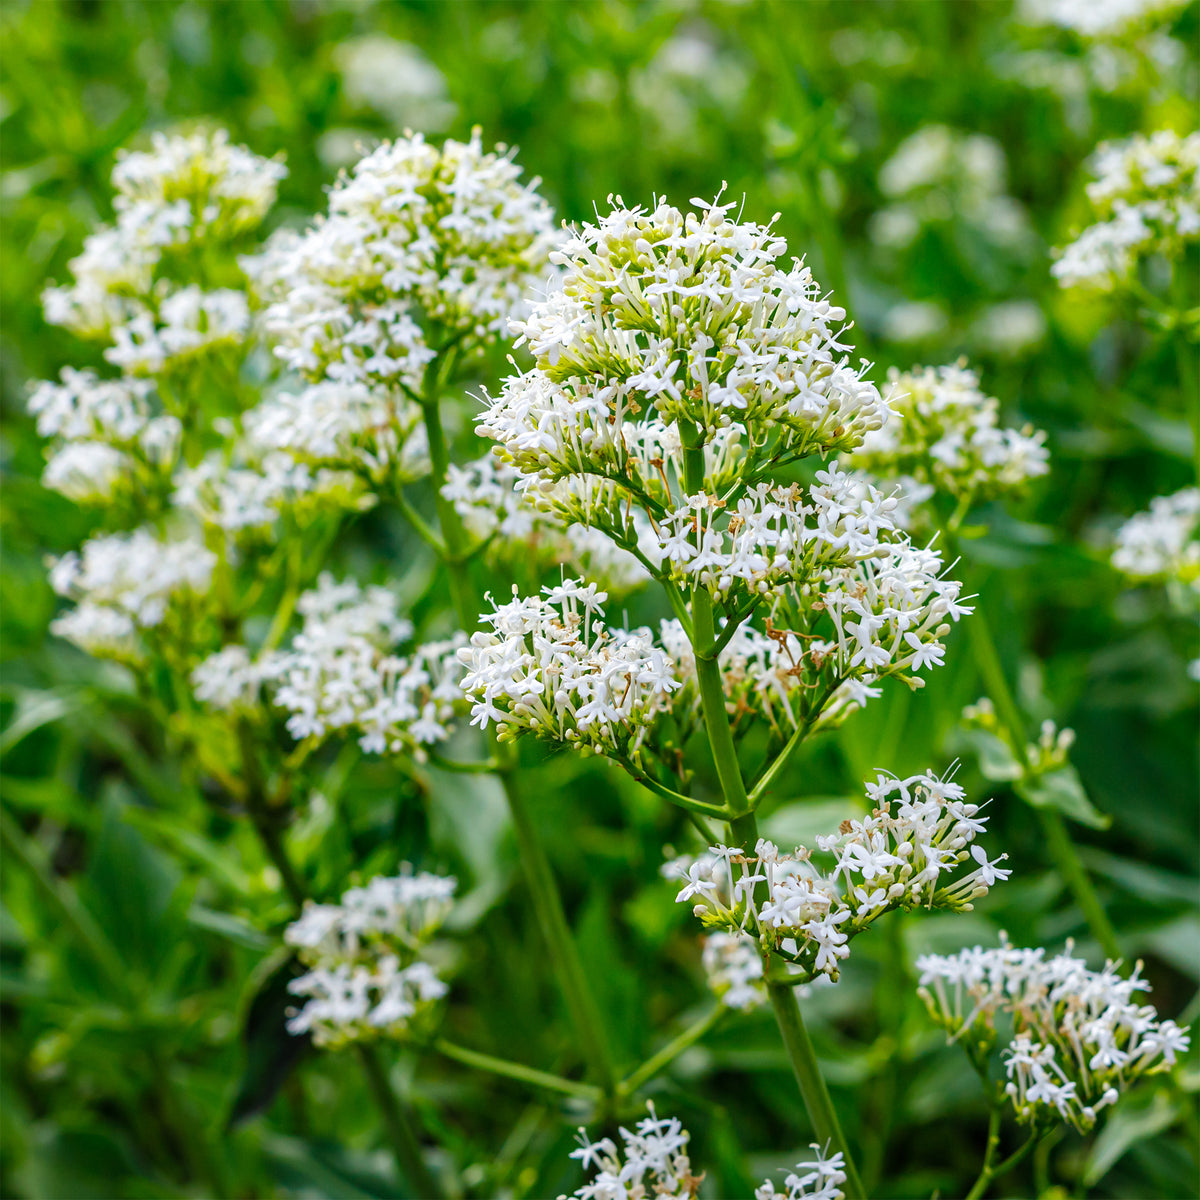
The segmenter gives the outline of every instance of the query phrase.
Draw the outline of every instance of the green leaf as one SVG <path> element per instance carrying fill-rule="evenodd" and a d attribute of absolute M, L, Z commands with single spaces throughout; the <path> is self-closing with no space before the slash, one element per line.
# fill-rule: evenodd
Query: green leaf
<path fill-rule="evenodd" d="M 1068 818 L 1096 829 L 1106 829 L 1111 822 L 1111 818 L 1094 807 L 1088 797 L 1077 772 L 1073 766 L 1068 764 L 1055 770 L 1021 779 L 1013 785 L 1018 794 L 1034 807 L 1056 809 Z"/>
<path fill-rule="evenodd" d="M 978 760 L 979 768 L 984 777 L 995 782 L 1010 782 L 1021 778 L 1023 769 L 1008 744 L 995 734 L 984 729 L 964 729 L 957 731 L 955 742 L 964 748 L 963 752 L 974 752 Z"/>

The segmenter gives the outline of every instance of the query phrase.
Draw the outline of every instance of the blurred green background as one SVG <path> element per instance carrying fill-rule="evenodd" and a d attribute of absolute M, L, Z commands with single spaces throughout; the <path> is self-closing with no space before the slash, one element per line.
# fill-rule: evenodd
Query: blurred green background
<path fill-rule="evenodd" d="M 1108 567 L 1106 546 L 1120 520 L 1192 480 L 1192 436 L 1184 418 L 1189 360 L 1114 305 L 1057 289 L 1048 254 L 1086 220 L 1084 163 L 1097 142 L 1141 130 L 1195 128 L 1199 11 L 1191 4 L 1109 53 L 1125 66 L 1106 75 L 1094 48 L 1061 29 L 1023 25 L 1007 3 L 336 3 L 11 0 L 0 10 L 3 484 L 3 805 L 34 857 L 5 856 L 1 934 L 0 1194 L 25 1198 L 206 1195 L 214 1160 L 231 1196 L 400 1196 L 375 1118 L 349 1056 L 306 1054 L 279 1036 L 278 909 L 257 845 L 163 759 L 152 726 L 108 671 L 45 633 L 58 602 L 45 582 L 44 556 L 76 547 L 93 518 L 39 485 L 42 447 L 23 409 L 28 381 L 99 360 L 98 351 L 43 323 L 38 296 L 111 209 L 108 178 L 117 148 L 179 123 L 217 123 L 261 154 L 285 151 L 289 173 L 272 221 L 298 224 L 324 206 L 323 190 L 363 145 L 406 128 L 510 143 L 565 220 L 585 218 L 612 193 L 631 203 L 744 194 L 750 218 L 770 217 L 851 314 L 857 345 L 883 369 L 971 357 L 1008 416 L 1049 430 L 1053 470 L 1017 509 L 994 511 L 963 568 L 989 614 L 1031 725 L 1050 715 L 1079 733 L 1073 760 L 1109 829 L 1073 829 L 1128 956 L 1143 957 L 1161 1015 L 1195 1017 L 1200 948 L 1197 908 L 1197 689 L 1185 666 L 1198 653 L 1195 624 L 1172 615 L 1160 589 L 1129 589 Z M 889 1181 L 877 1196 L 959 1195 L 979 1167 L 986 1116 L 976 1079 L 895 980 L 895 959 L 996 938 L 1057 948 L 1072 935 L 1094 964 L 1099 957 L 1022 801 L 982 776 L 969 752 L 961 774 L 973 796 L 993 795 L 991 844 L 1009 851 L 1015 876 L 973 915 L 913 919 L 861 942 L 841 985 L 811 999 L 819 1054 L 866 1174 Z M 355 871 L 428 855 L 458 873 L 476 898 L 444 1024 L 455 1040 L 541 1066 L 575 1063 L 492 780 L 470 777 L 405 780 L 383 763 L 337 762 L 342 801 L 301 815 L 290 842 L 331 894 Z M 686 825 L 617 771 L 526 746 L 544 832 L 620 1057 L 631 1064 L 707 1005 L 694 928 L 657 872 L 664 843 L 686 838 Z M 658 1107 L 685 1119 L 709 1196 L 739 1196 L 811 1139 L 769 1012 L 729 1019 L 662 1079 Z M 555 1102 L 427 1056 L 401 1052 L 395 1062 L 423 1124 L 476 1196 L 551 1196 L 578 1186 L 569 1124 Z M 983 692 L 964 636 L 954 635 L 944 668 L 915 696 L 900 689 L 805 752 L 766 827 L 788 841 L 820 827 L 875 769 L 939 769 L 964 748 L 954 735 L 961 709 Z M 1133 1091 L 1098 1142 L 1068 1136 L 998 1193 L 1021 1196 L 1052 1177 L 1089 1196 L 1196 1196 L 1194 1065 L 1175 1083 Z M 883 168 L 908 136 L 931 124 L 985 137 L 982 176 L 960 171 L 906 195 Z M 79 950 L 80 921 L 108 932 L 149 999 L 132 1011 Z M 406 542 L 378 527 L 370 552 L 404 576 Z"/>

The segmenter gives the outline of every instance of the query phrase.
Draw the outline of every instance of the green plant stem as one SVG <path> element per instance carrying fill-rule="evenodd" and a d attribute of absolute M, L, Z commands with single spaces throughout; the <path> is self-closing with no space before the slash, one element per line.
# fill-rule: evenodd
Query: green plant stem
<path fill-rule="evenodd" d="M 431 1047 L 443 1056 L 468 1066 L 548 1090 L 589 1100 L 598 1103 L 604 1098 L 604 1092 L 600 1088 L 543 1071 L 454 1044 L 439 1037 L 431 1043 Z"/>
<path fill-rule="evenodd" d="M 1048 848 L 1059 872 L 1079 905 L 1089 929 L 1107 956 L 1115 960 L 1122 957 L 1114 929 L 1105 912 L 1088 874 L 1080 859 L 1061 814 L 1052 808 L 1036 807 L 1035 811 L 1044 831 Z M 1029 764 L 1024 723 L 1006 676 L 985 614 L 978 604 L 976 611 L 967 621 L 978 668 L 997 707 L 999 717 L 1008 729 L 1013 750 L 1022 766 L 1027 769 Z"/>
<path fill-rule="evenodd" d="M 384 1067 L 373 1046 L 360 1042 L 356 1048 L 372 1095 L 383 1119 L 386 1133 L 396 1161 L 413 1191 L 413 1195 L 421 1200 L 438 1200 L 445 1195 L 445 1191 L 425 1163 L 421 1147 L 399 1104 Z"/>
<path fill-rule="evenodd" d="M 663 1070 L 682 1053 L 708 1033 L 720 1020 L 726 1011 L 724 1005 L 718 1004 L 705 1016 L 678 1035 L 647 1060 L 619 1084 L 618 1091 L 625 1095 L 631 1094 Z"/>
<path fill-rule="evenodd" d="M 511 745 L 500 744 L 493 734 L 488 741 L 513 821 L 524 875 L 533 899 L 536 917 L 548 946 L 555 971 L 588 1068 L 595 1081 L 610 1095 L 617 1079 L 604 1035 L 600 1012 L 593 997 L 568 923 L 554 876 L 531 813 L 515 779 L 516 761 Z M 450 459 L 440 419 L 437 388 L 440 371 L 438 358 L 427 369 L 421 402 L 430 450 L 431 478 L 442 536 L 447 552 L 444 560 L 450 580 L 451 597 L 462 629 L 469 634 L 478 627 L 480 608 L 467 565 L 468 536 L 453 505 L 441 495 Z"/>
<path fill-rule="evenodd" d="M 999 1108 L 994 1106 L 989 1122 L 989 1142 L 984 1164 L 979 1176 L 964 1200 L 982 1200 L 991 1182 L 1012 1170 L 1029 1155 L 1041 1139 L 1040 1133 L 1035 1131 L 1019 1149 L 995 1166 L 990 1165 L 998 1140 Z M 993 1142 L 993 1122 L 996 1128 Z"/>
<path fill-rule="evenodd" d="M 804 1024 L 793 986 L 778 982 L 768 982 L 767 989 L 791 1064 L 818 1140 L 827 1144 L 831 1152 L 841 1152 L 844 1157 L 844 1169 L 847 1175 L 844 1190 L 848 1200 L 867 1200 L 818 1065 L 813 1047 Z"/>

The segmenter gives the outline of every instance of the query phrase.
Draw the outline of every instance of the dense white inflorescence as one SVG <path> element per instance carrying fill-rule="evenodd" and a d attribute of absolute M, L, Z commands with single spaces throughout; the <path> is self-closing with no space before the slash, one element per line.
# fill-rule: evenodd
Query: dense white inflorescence
<path fill-rule="evenodd" d="M 150 152 L 121 152 L 113 172 L 115 225 L 101 227 L 86 239 L 82 253 L 69 264 L 75 282 L 67 287 L 49 287 L 43 297 L 47 319 L 82 335 L 112 340 L 107 359 L 137 373 L 156 373 L 201 349 L 243 337 L 248 325 L 248 310 L 242 294 L 221 288 L 204 291 L 194 284 L 178 287 L 163 269 L 210 245 L 228 245 L 259 224 L 274 201 L 279 181 L 287 174 L 282 164 L 231 143 L 225 130 L 187 135 L 155 133 Z"/>
<path fill-rule="evenodd" d="M 310 1034 L 318 1045 L 334 1047 L 376 1036 L 402 1036 L 420 1022 L 448 989 L 431 965 L 419 956 L 423 946 L 437 931 L 451 910 L 456 879 L 422 872 L 414 875 L 407 867 L 396 877 L 374 877 L 364 887 L 349 889 L 338 904 L 307 903 L 301 917 L 285 930 L 284 941 L 295 948 L 309 971 L 289 983 L 289 992 L 308 999 L 288 1017 L 287 1028 L 293 1035 Z"/>
<path fill-rule="evenodd" d="M 1189 487 L 1171 495 L 1153 498 L 1149 510 L 1131 517 L 1117 532 L 1111 560 L 1114 568 L 1133 579 L 1179 584 L 1200 592 L 1200 489 Z"/>
<path fill-rule="evenodd" d="M 1189 1036 L 1173 1020 L 1159 1020 L 1153 1007 L 1137 1003 L 1137 994 L 1150 988 L 1137 969 L 1126 979 L 1110 961 L 1102 972 L 1093 971 L 1069 952 L 1048 958 L 1044 949 L 1015 948 L 1003 936 L 1000 948 L 973 947 L 953 956 L 926 955 L 919 958 L 920 992 L 934 1020 L 955 1040 L 969 1044 L 981 1058 L 997 1044 L 996 1015 L 1006 1013 L 1013 1023 L 1013 1037 L 1003 1052 L 1008 1082 L 1004 1088 L 1020 1121 L 1036 1123 L 1064 1120 L 1083 1132 L 1095 1125 L 1098 1112 L 1112 1104 L 1139 1076 L 1167 1069 L 1190 1044 Z"/>
<path fill-rule="evenodd" d="M 536 192 L 538 181 L 520 183 L 520 169 L 506 152 L 484 153 L 478 129 L 466 144 L 448 140 L 439 151 L 417 133 L 380 146 L 341 176 L 331 190 L 328 215 L 303 234 L 283 232 L 274 237 L 263 254 L 247 265 L 269 301 L 263 321 L 277 342 L 276 354 L 289 366 L 312 380 L 421 390 L 424 371 L 440 349 L 454 344 L 462 354 L 502 335 L 510 318 L 523 311 L 527 291 L 544 283 L 550 271 L 547 255 L 558 240 L 551 210 Z"/>
<path fill-rule="evenodd" d="M 772 1181 L 766 1180 L 754 1193 L 755 1200 L 842 1200 L 844 1193 L 841 1185 L 845 1183 L 848 1177 L 844 1169 L 844 1155 L 840 1152 L 826 1156 L 827 1149 L 812 1143 L 813 1158 L 796 1164 L 795 1170 L 784 1179 L 784 1191 L 778 1190 Z"/>
<path fill-rule="evenodd" d="M 747 1012 L 764 1004 L 767 999 L 761 950 L 757 941 L 745 933 L 712 932 L 703 938 L 702 963 L 709 988 L 725 1006 Z"/>
<path fill-rule="evenodd" d="M 880 773 L 876 783 L 867 785 L 867 795 L 876 806 L 866 818 L 844 821 L 837 835 L 817 837 L 817 851 L 833 857 L 833 870 L 827 873 L 813 863 L 813 851 L 802 846 L 789 854 L 762 838 L 751 855 L 739 848 L 718 846 L 677 872 L 684 883 L 676 902 L 689 902 L 707 927 L 751 935 L 763 952 L 774 952 L 803 968 L 797 983 L 823 975 L 835 982 L 849 950 L 848 942 L 887 910 L 942 907 L 964 912 L 995 883 L 1011 873 L 995 865 L 1008 856 L 990 862 L 980 845 L 970 845 L 987 824 L 978 806 L 965 801 L 961 786 L 928 773 L 903 780 Z M 971 868 L 964 876 L 952 877 L 964 862 Z"/>
<path fill-rule="evenodd" d="M 386 587 L 361 588 L 353 579 L 338 583 L 325 572 L 315 588 L 300 597 L 296 606 L 304 622 L 288 650 L 270 652 L 255 660 L 228 647 L 199 665 L 191 676 L 196 695 L 216 709 L 230 709 L 250 703 L 265 681 L 269 686 L 274 704 L 288 712 L 287 730 L 298 740 L 321 739 L 336 731 L 352 732 L 367 753 L 409 752 L 421 758 L 425 747 L 446 740 L 462 692 L 457 681 L 461 671 L 456 653 L 466 644 L 463 636 L 423 644 L 403 656 L 395 652 L 412 635 L 412 623 L 398 614 L 399 598 Z"/>
<path fill-rule="evenodd" d="M 608 1136 L 592 1143 L 583 1127 L 578 1130 L 579 1148 L 571 1152 L 571 1157 L 579 1160 L 583 1169 L 593 1171 L 593 1178 L 572 1194 L 579 1200 L 643 1200 L 647 1197 L 660 1197 L 664 1200 L 695 1200 L 704 1176 L 693 1175 L 687 1151 L 690 1135 L 677 1118 L 659 1118 L 652 1103 L 648 1103 L 649 1116 L 638 1121 L 634 1129 L 619 1127 L 620 1147 Z"/>
<path fill-rule="evenodd" d="M 1139 260 L 1150 255 L 1177 256 L 1185 245 L 1200 240 L 1200 133 L 1182 137 L 1169 130 L 1159 130 L 1148 136 L 1139 134 L 1123 142 L 1101 144 L 1091 166 L 1096 177 L 1086 190 L 1097 220 L 1061 251 L 1051 271 L 1063 287 L 1084 286 L 1108 292 L 1130 283 Z"/>
<path fill-rule="evenodd" d="M 961 361 L 954 365 L 890 371 L 888 399 L 899 418 L 867 436 L 858 449 L 842 458 L 845 466 L 866 471 L 884 486 L 895 481 L 910 506 L 940 492 L 960 501 L 991 499 L 1049 471 L 1044 432 L 1027 425 L 1018 430 L 1000 425 L 998 401 L 980 390 L 978 374 Z M 910 522 L 917 513 L 905 513 Z"/>
<path fill-rule="evenodd" d="M 166 621 L 172 605 L 179 606 L 206 593 L 217 557 L 201 543 L 190 538 L 164 542 L 144 528 L 128 534 L 99 535 L 85 542 L 78 553 L 71 552 L 50 564 L 50 584 L 57 594 L 75 599 L 75 607 L 53 620 L 50 631 L 73 642 L 94 656 L 136 660 L 142 654 L 139 633 L 159 627 Z"/>
<path fill-rule="evenodd" d="M 494 722 L 502 738 L 511 738 L 527 730 L 557 741 L 634 754 L 656 714 L 670 706 L 670 694 L 680 686 L 668 657 L 654 642 L 650 629 L 627 631 L 609 628 L 603 620 L 606 593 L 574 579 L 543 589 L 546 597 L 515 598 L 481 618 L 491 628 L 476 632 L 458 655 L 466 670 L 461 687 L 472 699 L 472 722 L 485 729 Z"/>

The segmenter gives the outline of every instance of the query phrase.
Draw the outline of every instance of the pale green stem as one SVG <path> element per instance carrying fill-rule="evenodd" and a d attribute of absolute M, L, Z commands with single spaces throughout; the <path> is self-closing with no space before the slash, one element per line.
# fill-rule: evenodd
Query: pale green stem
<path fill-rule="evenodd" d="M 631 1094 L 658 1074 L 685 1051 L 709 1032 L 719 1021 L 726 1011 L 724 1005 L 718 1004 L 713 1010 L 669 1042 L 619 1084 L 618 1091 L 623 1094 Z"/>
<path fill-rule="evenodd" d="M 548 1090 L 589 1100 L 599 1104 L 605 1094 L 600 1088 L 561 1077 L 557 1075 L 456 1045 L 440 1037 L 431 1043 L 432 1048 L 445 1057 L 471 1067 Z"/>
<path fill-rule="evenodd" d="M 979 1177 L 964 1200 L 982 1200 L 990 1183 L 1013 1169 L 1031 1153 L 1041 1139 L 1041 1135 L 1035 1131 L 1017 1151 L 993 1167 L 986 1163 Z"/>
<path fill-rule="evenodd" d="M 515 758 L 512 747 L 488 738 L 512 818 L 525 878 L 533 899 L 536 917 L 551 954 L 551 960 L 590 1073 L 608 1094 L 615 1086 L 616 1076 L 604 1035 L 600 1011 L 588 986 L 586 974 L 565 916 L 561 897 L 533 818 L 515 779 Z M 478 628 L 480 608 L 467 565 L 468 535 L 452 503 L 442 496 L 450 457 L 441 423 L 438 400 L 439 358 L 428 367 L 421 402 L 430 451 L 431 473 L 453 603 L 462 628 L 468 635 Z"/>
<path fill-rule="evenodd" d="M 993 1103 L 989 1108 L 989 1118 L 987 1138 L 984 1158 L 978 1178 L 968 1194 L 970 1200 L 978 1200 L 983 1194 L 992 1177 L 993 1162 L 1000 1138 L 1001 1112 L 999 1106 Z"/>

